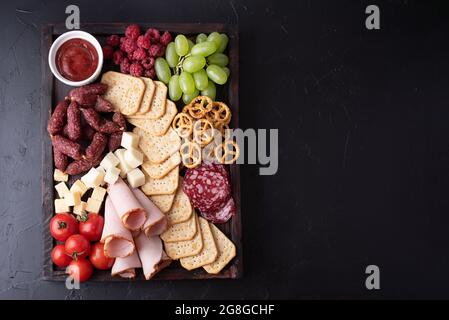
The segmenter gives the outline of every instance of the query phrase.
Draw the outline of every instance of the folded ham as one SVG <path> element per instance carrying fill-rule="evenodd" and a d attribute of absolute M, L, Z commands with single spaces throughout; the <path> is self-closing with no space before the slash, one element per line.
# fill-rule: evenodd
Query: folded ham
<path fill-rule="evenodd" d="M 115 258 L 119 257 L 123 258 L 131 255 L 135 250 L 133 239 L 130 231 L 124 227 L 119 217 L 111 200 L 110 196 L 107 196 L 105 202 L 105 210 L 104 219 L 105 221 L 101 241 L 104 245 L 104 252 L 106 256 Z"/>
<path fill-rule="evenodd" d="M 166 251 L 163 251 L 161 260 L 156 267 L 156 273 L 167 267 L 171 264 L 172 260 L 165 252 Z"/>
<path fill-rule="evenodd" d="M 132 231 L 137 230 L 141 228 L 145 222 L 147 218 L 147 213 L 145 210 L 136 198 L 134 194 L 126 183 L 120 178 L 115 183 L 109 187 L 108 192 L 112 202 L 122 222 L 125 227 Z"/>
<path fill-rule="evenodd" d="M 137 268 L 141 268 L 142 266 L 140 260 L 138 256 L 137 251 L 134 251 L 133 254 L 127 257 L 123 258 L 116 258 L 114 264 L 112 268 L 111 273 L 112 276 L 119 275 L 120 277 L 127 278 L 134 278 L 136 274 L 135 269 Z"/>
<path fill-rule="evenodd" d="M 159 236 L 148 237 L 142 232 L 134 239 L 137 250 L 140 260 L 142 264 L 144 276 L 148 280 L 161 269 L 158 265 L 162 262 L 163 253 L 162 242 Z"/>
<path fill-rule="evenodd" d="M 167 228 L 167 220 L 165 216 L 155 204 L 140 190 L 140 189 L 136 188 L 132 190 L 133 192 L 138 201 L 139 201 L 147 213 L 147 219 L 143 225 L 142 229 L 148 237 L 153 237 L 151 236 L 159 235 L 164 232 Z"/>

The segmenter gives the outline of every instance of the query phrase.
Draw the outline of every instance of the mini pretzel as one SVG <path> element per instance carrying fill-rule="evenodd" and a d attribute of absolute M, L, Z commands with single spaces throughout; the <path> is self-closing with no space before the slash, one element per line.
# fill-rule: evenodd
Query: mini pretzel
<path fill-rule="evenodd" d="M 180 153 L 183 165 L 188 168 L 194 168 L 200 164 L 201 162 L 201 148 L 198 144 L 188 141 L 187 140 L 180 148 Z"/>
<path fill-rule="evenodd" d="M 200 119 L 195 122 L 193 126 L 193 140 L 199 144 L 201 146 L 207 145 L 207 144 L 211 142 L 214 137 L 214 130 L 213 126 L 208 120 L 204 119 Z"/>
<path fill-rule="evenodd" d="M 231 140 L 226 140 L 223 144 L 219 145 L 215 148 L 215 156 L 218 162 L 224 164 L 231 164 L 235 162 L 239 157 L 240 153 L 240 150 L 236 142 L 235 142 Z M 231 156 L 233 157 L 228 157 Z"/>
<path fill-rule="evenodd" d="M 229 124 L 229 123 L 231 119 L 231 112 L 229 108 L 225 103 L 221 102 L 213 102 L 211 111 L 214 115 L 215 121 L 221 123 Z"/>
<path fill-rule="evenodd" d="M 203 162 L 206 162 L 213 163 L 215 159 L 215 149 L 216 145 L 214 141 L 211 142 L 202 149 L 202 158 Z"/>
<path fill-rule="evenodd" d="M 188 104 L 188 105 L 183 108 L 183 113 L 185 109 L 186 110 L 190 116 L 196 119 L 200 119 L 204 117 L 205 115 L 212 107 L 213 102 L 212 101 L 209 97 L 205 96 L 199 96 L 195 98 Z"/>
<path fill-rule="evenodd" d="M 228 124 L 222 123 L 218 123 L 216 127 L 216 128 L 220 133 L 224 139 L 225 140 L 229 140 L 231 136 L 232 132 L 232 130 L 230 129 Z"/>
<path fill-rule="evenodd" d="M 192 119 L 188 114 L 184 113 L 178 113 L 175 117 L 172 123 L 173 128 L 177 133 L 180 137 L 185 138 L 189 137 L 193 130 L 193 123 Z"/>

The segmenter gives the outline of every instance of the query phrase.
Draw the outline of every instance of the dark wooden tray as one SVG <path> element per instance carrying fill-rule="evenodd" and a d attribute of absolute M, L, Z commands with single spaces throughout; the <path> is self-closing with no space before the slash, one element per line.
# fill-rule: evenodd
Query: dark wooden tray
<path fill-rule="evenodd" d="M 53 108 L 68 92 L 70 88 L 54 79 L 48 65 L 48 52 L 53 41 L 61 34 L 67 31 L 64 24 L 45 25 L 42 30 L 41 47 L 41 70 L 42 74 L 41 105 L 42 162 L 42 205 L 44 250 L 42 278 L 46 280 L 63 281 L 67 278 L 65 272 L 55 268 L 51 261 L 50 256 L 54 243 L 49 231 L 49 222 L 54 214 L 54 205 L 55 193 L 53 177 L 54 167 L 52 153 L 52 146 L 46 129 L 47 121 Z M 227 84 L 217 91 L 217 98 L 228 104 L 232 111 L 232 120 L 231 124 L 233 128 L 239 128 L 238 74 L 239 51 L 238 46 L 238 27 L 234 25 L 211 23 L 138 23 L 144 29 L 153 27 L 163 31 L 167 30 L 175 34 L 180 33 L 191 35 L 216 31 L 225 33 L 229 36 L 228 53 L 230 60 L 229 67 L 231 71 L 231 76 Z M 191 271 L 184 270 L 177 261 L 156 275 L 153 279 L 168 280 L 186 279 L 241 278 L 243 270 L 241 234 L 240 169 L 238 165 L 231 165 L 230 170 L 233 195 L 237 208 L 237 213 L 227 224 L 217 225 L 236 245 L 237 255 L 222 272 L 216 275 L 207 274 L 202 268 Z M 81 24 L 81 30 L 94 34 L 101 43 L 109 34 L 123 34 L 127 24 L 123 23 L 96 23 L 94 24 Z M 145 281 L 141 271 L 137 273 L 136 278 L 131 280 L 111 276 L 109 271 L 95 271 L 90 281 Z M 102 71 L 111 70 L 111 65 L 105 64 Z"/>

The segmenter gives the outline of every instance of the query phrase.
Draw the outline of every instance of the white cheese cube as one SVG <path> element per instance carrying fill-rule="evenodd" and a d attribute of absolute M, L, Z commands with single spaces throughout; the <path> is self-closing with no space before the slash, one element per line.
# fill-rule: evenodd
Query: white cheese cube
<path fill-rule="evenodd" d="M 105 176 L 104 181 L 111 185 L 115 183 L 119 177 L 120 171 L 118 168 L 114 167 L 112 167 L 106 171 L 106 175 Z"/>
<path fill-rule="evenodd" d="M 68 180 L 68 174 L 67 174 L 63 172 L 58 169 L 55 169 L 54 174 L 54 181 L 63 182 L 67 182 Z"/>
<path fill-rule="evenodd" d="M 143 153 L 142 153 L 136 149 L 132 148 L 125 151 L 124 155 L 126 163 L 132 168 L 136 168 L 142 164 L 143 162 Z"/>
<path fill-rule="evenodd" d="M 54 203 L 55 207 L 55 213 L 63 213 L 70 212 L 70 208 L 66 205 L 65 199 L 55 199 Z"/>
<path fill-rule="evenodd" d="M 71 193 L 75 193 L 75 192 L 79 193 L 81 197 L 83 196 L 88 189 L 84 183 L 80 180 L 76 180 L 71 187 L 70 190 Z"/>
<path fill-rule="evenodd" d="M 109 169 L 118 165 L 120 161 L 119 160 L 112 152 L 109 152 L 103 159 L 100 163 L 100 166 L 104 168 L 107 171 Z"/>
<path fill-rule="evenodd" d="M 99 185 L 102 186 L 105 184 L 104 179 L 106 172 L 104 168 L 100 166 L 99 166 L 95 169 L 99 172 L 101 176 L 101 179 L 104 181 Z"/>
<path fill-rule="evenodd" d="M 92 213 L 96 213 L 98 214 L 100 210 L 102 203 L 103 202 L 92 198 L 89 198 L 87 202 L 87 206 L 86 207 L 87 212 Z"/>
<path fill-rule="evenodd" d="M 76 192 L 69 192 L 69 193 L 65 195 L 64 199 L 67 206 L 75 206 L 77 205 L 81 202 L 81 198 L 80 193 Z"/>
<path fill-rule="evenodd" d="M 137 134 L 130 132 L 123 132 L 121 142 L 121 146 L 127 149 L 136 148 L 138 147 L 139 137 Z"/>
<path fill-rule="evenodd" d="M 120 171 L 120 176 L 123 178 L 125 178 L 128 172 L 132 170 L 133 168 L 130 167 L 126 162 L 124 156 L 126 149 L 120 148 L 121 149 L 117 149 L 114 153 L 116 155 L 120 162 L 118 166 L 121 172 Z"/>
<path fill-rule="evenodd" d="M 135 169 L 134 169 L 127 174 L 127 180 L 129 184 L 132 188 L 136 188 L 141 186 L 145 184 L 145 176 L 141 170 L 137 168 Z"/>
<path fill-rule="evenodd" d="M 61 182 L 55 186 L 55 188 L 60 198 L 64 198 L 66 194 L 70 193 L 70 192 L 65 182 Z"/>
<path fill-rule="evenodd" d="M 81 178 L 82 182 L 89 188 L 93 188 L 96 186 L 100 186 L 103 181 L 102 173 L 95 169 L 96 168 L 91 168 L 88 173 Z"/>
<path fill-rule="evenodd" d="M 82 200 L 79 204 L 74 206 L 73 209 L 73 213 L 74 213 L 78 215 L 82 215 L 86 213 L 86 211 L 87 203 L 83 201 Z"/>
<path fill-rule="evenodd" d="M 106 193 L 106 189 L 98 186 L 99 187 L 95 187 L 92 193 L 91 198 L 101 201 L 103 201 L 104 197 Z"/>

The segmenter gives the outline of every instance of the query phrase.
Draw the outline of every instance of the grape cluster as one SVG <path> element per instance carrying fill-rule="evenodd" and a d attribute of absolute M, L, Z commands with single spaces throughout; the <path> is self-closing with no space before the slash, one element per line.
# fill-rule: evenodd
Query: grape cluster
<path fill-rule="evenodd" d="M 155 69 L 158 80 L 168 84 L 169 92 L 169 96 L 172 101 L 177 101 L 182 98 L 183 102 L 187 104 L 194 98 L 200 94 L 215 99 L 216 93 L 216 88 L 215 84 L 222 85 L 226 83 L 231 71 L 227 67 L 229 60 L 228 56 L 223 53 L 227 46 L 229 40 L 227 34 L 213 32 L 208 35 L 202 33 L 197 35 L 195 43 L 182 34 L 177 35 L 174 41 L 168 43 L 165 52 L 165 58 L 159 56 L 155 62 Z"/>

